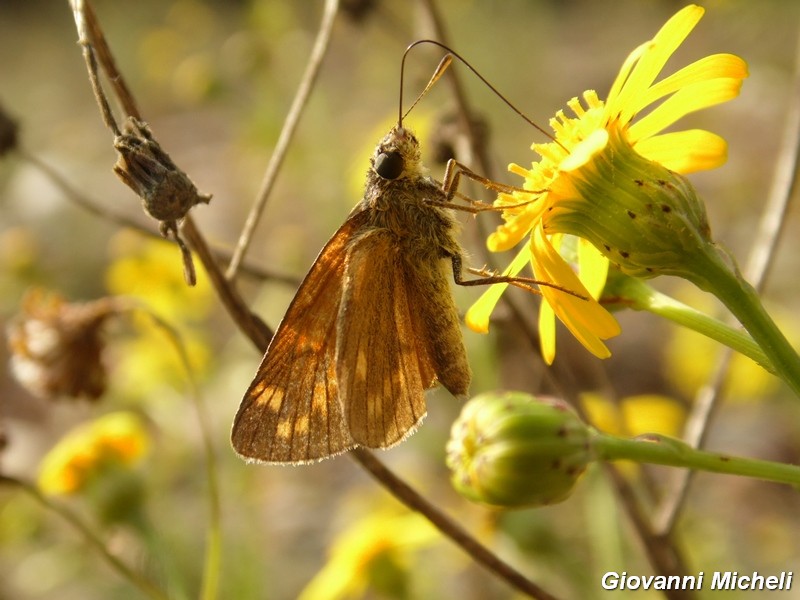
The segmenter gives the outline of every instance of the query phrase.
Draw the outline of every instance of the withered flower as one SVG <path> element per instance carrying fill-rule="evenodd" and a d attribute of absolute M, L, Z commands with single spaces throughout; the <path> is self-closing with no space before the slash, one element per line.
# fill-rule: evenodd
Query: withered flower
<path fill-rule="evenodd" d="M 107 381 L 107 373 L 101 357 L 104 347 L 102 336 L 102 325 L 108 317 L 118 312 L 118 306 L 114 299 L 106 298 L 84 303 L 68 303 L 56 294 L 49 294 L 37 289 L 28 293 L 22 302 L 22 312 L 10 325 L 7 332 L 11 358 L 11 370 L 17 380 L 34 395 L 49 399 L 85 397 L 95 401 L 105 392 Z"/>
<path fill-rule="evenodd" d="M 178 222 L 183 219 L 192 207 L 201 203 L 208 204 L 212 195 L 201 194 L 186 173 L 179 169 L 154 138 L 147 124 L 129 116 L 124 125 L 122 133 L 115 137 L 114 146 L 119 154 L 114 170 L 118 177 L 142 199 L 143 207 L 146 213 L 160 222 L 160 233 L 167 239 L 171 233 L 183 252 L 186 278 L 190 285 L 194 285 L 195 278 L 190 253 L 178 233 Z"/>

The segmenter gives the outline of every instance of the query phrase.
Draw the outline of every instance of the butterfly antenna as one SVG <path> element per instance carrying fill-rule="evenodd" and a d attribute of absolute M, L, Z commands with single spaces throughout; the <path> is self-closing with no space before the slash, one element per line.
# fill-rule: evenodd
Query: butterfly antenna
<path fill-rule="evenodd" d="M 403 120 L 441 77 L 449 66 L 452 65 L 453 55 L 448 53 L 441 60 L 425 87 L 405 113 L 404 114 L 402 109 L 403 95 L 403 87 L 404 67 L 405 59 L 408 53 L 408 48 L 403 56 L 401 66 L 400 87 L 399 116 L 398 125 L 401 126 Z"/>
<path fill-rule="evenodd" d="M 401 62 L 400 85 L 399 117 L 398 124 L 402 126 L 402 121 L 419 101 L 439 79 L 455 57 L 463 64 L 476 76 L 499 98 L 518 115 L 529 124 L 548 138 L 557 143 L 553 135 L 537 124 L 519 109 L 500 92 L 464 58 L 445 44 L 432 39 L 423 39 L 414 42 L 407 47 L 403 55 Z M 403 114 L 403 92 L 405 61 L 407 56 L 413 48 L 423 44 L 432 44 L 444 50 L 448 53 L 442 60 L 423 91 L 407 111 Z"/>

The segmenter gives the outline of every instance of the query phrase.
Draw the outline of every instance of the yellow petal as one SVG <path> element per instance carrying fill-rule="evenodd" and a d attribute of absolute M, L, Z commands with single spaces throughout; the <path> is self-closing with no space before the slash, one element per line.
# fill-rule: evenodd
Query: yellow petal
<path fill-rule="evenodd" d="M 518 244 L 528 233 L 533 225 L 539 217 L 540 211 L 536 210 L 524 210 L 524 211 L 508 219 L 505 223 L 500 225 L 487 239 L 487 248 L 493 252 L 499 252 L 508 250 Z"/>
<path fill-rule="evenodd" d="M 620 96 L 632 70 L 643 54 L 650 46 L 650 40 L 635 49 L 628 55 L 612 85 L 607 97 L 606 106 L 606 116 L 616 119 L 618 115 L 620 103 Z"/>
<path fill-rule="evenodd" d="M 635 107 L 639 98 L 644 94 L 656 78 L 667 61 L 692 30 L 703 15 L 704 9 L 695 5 L 689 5 L 670 18 L 652 40 L 648 49 L 644 52 L 632 71 L 619 95 L 618 104 L 620 122 L 624 124 L 631 120 L 635 114 Z"/>
<path fill-rule="evenodd" d="M 733 78 L 720 78 L 714 80 L 701 82 L 682 88 L 648 114 L 631 126 L 628 132 L 628 138 L 631 143 L 644 139 L 661 131 L 687 114 L 730 100 L 738 95 L 742 84 L 742 80 Z"/>
<path fill-rule="evenodd" d="M 599 298 L 605 286 L 609 265 L 609 260 L 592 244 L 583 238 L 579 238 L 577 252 L 578 250 L 579 278 L 593 298 Z"/>
<path fill-rule="evenodd" d="M 731 54 L 717 54 L 705 57 L 683 68 L 652 86 L 638 100 L 635 106 L 635 113 L 657 100 L 683 88 L 701 82 L 722 78 L 743 79 L 748 76 L 747 63 L 741 58 Z"/>
<path fill-rule="evenodd" d="M 477 333 L 488 333 L 490 316 L 502 294 L 508 286 L 508 284 L 492 284 L 468 310 L 465 316 L 465 323 L 471 330 Z M 515 276 L 519 273 L 528 261 L 530 256 L 530 251 L 527 243 L 520 251 L 503 273 L 505 275 Z"/>
<path fill-rule="evenodd" d="M 555 312 L 547 301 L 541 301 L 540 306 L 538 325 L 539 329 L 540 345 L 542 357 L 546 364 L 551 365 L 554 361 L 556 350 Z"/>
<path fill-rule="evenodd" d="M 540 287 L 543 296 L 558 317 L 582 345 L 595 355 L 601 358 L 610 357 L 610 352 L 601 340 L 617 335 L 620 331 L 617 322 L 602 306 L 589 296 L 589 294 L 573 271 L 547 239 L 541 226 L 535 228 L 532 240 L 533 266 L 536 279 L 553 282 L 584 297 L 580 298 L 557 289 L 545 286 Z"/>
<path fill-rule="evenodd" d="M 588 138 L 582 141 L 576 146 L 568 157 L 564 159 L 559 167 L 561 171 L 568 172 L 579 168 L 588 163 L 592 158 L 606 147 L 609 137 L 607 129 L 597 129 L 590 134 Z"/>
<path fill-rule="evenodd" d="M 650 137 L 640 141 L 635 144 L 636 151 L 645 157 L 661 164 L 672 171 L 685 174 L 712 169 L 722 165 L 727 160 L 727 143 L 722 137 L 704 130 L 687 130 Z"/>

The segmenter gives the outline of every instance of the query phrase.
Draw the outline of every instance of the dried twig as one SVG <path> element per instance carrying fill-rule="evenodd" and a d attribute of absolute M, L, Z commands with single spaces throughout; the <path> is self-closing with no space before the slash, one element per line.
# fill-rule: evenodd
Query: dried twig
<path fill-rule="evenodd" d="M 554 596 L 528 579 L 499 558 L 480 543 L 437 507 L 429 502 L 420 494 L 386 468 L 372 453 L 362 448 L 357 448 L 349 452 L 351 456 L 399 500 L 409 508 L 422 514 L 438 529 L 449 538 L 454 541 L 477 562 L 496 574 L 514 588 L 533 598 L 544 600 L 557 600 Z"/>
<path fill-rule="evenodd" d="M 71 0 L 77 30 L 93 91 L 105 124 L 114 133 L 114 146 L 118 153 L 118 160 L 114 167 L 115 173 L 142 199 L 145 212 L 160 222 L 159 231 L 163 237 L 174 239 L 182 253 L 185 278 L 189 285 L 194 285 L 196 281 L 195 272 L 191 254 L 179 235 L 178 224 L 194 205 L 210 202 L 210 195 L 201 194 L 186 173 L 179 169 L 152 135 L 147 125 L 142 120 L 132 96 L 116 66 L 101 29 L 88 0 Z M 99 80 L 97 54 L 100 58 L 100 64 L 105 72 L 127 117 L 121 128 L 117 123 Z"/>
<path fill-rule="evenodd" d="M 249 213 L 225 276 L 230 280 L 235 279 L 267 202 L 286 154 L 318 75 L 328 47 L 340 0 L 326 0 L 321 24 L 304 73 L 278 139 L 276 146 L 264 176 L 256 199 Z"/>

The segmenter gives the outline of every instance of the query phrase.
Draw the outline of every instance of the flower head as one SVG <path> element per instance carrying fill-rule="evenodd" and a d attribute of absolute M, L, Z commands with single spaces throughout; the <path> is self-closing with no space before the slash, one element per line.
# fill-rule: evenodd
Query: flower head
<path fill-rule="evenodd" d="M 543 286 L 540 322 L 543 356 L 550 363 L 555 356 L 555 316 L 595 355 L 604 358 L 610 354 L 603 341 L 619 333 L 619 325 L 596 300 L 602 291 L 610 260 L 630 274 L 651 276 L 670 272 L 675 256 L 690 256 L 696 246 L 710 240 L 704 209 L 681 174 L 720 166 L 726 158 L 726 141 L 712 133 L 700 130 L 660 133 L 686 114 L 735 98 L 748 71 L 743 59 L 726 53 L 702 58 L 655 83 L 663 66 L 704 14 L 702 8 L 691 4 L 674 15 L 652 39 L 635 49 L 625 61 L 605 102 L 592 90 L 566 103 L 573 117 L 559 111 L 550 123 L 555 133 L 552 141 L 531 146 L 542 158 L 528 169 L 512 163 L 508 170 L 525 178 L 526 193 L 500 194 L 494 205 L 503 208 L 504 223 L 487 239 L 491 251 L 509 250 L 528 236 L 528 241 L 505 273 L 516 274 L 529 259 L 537 279 L 554 283 L 591 299 L 585 301 L 554 288 Z M 505 286 L 496 286 L 485 293 L 467 313 L 467 325 L 478 331 L 486 331 L 490 314 Z M 649 107 L 647 115 L 636 117 Z M 576 244 L 569 236 L 578 236 Z"/>

